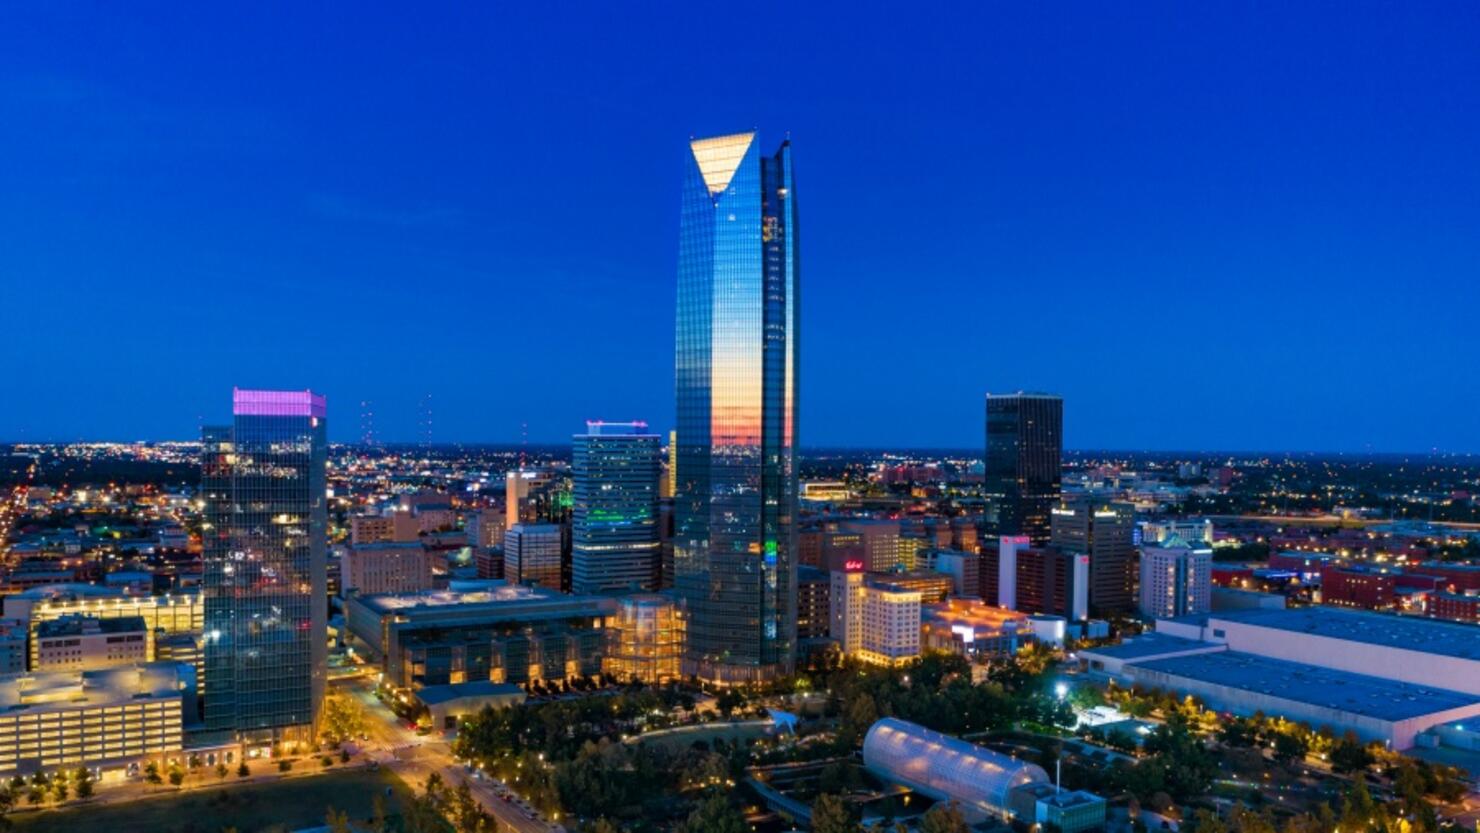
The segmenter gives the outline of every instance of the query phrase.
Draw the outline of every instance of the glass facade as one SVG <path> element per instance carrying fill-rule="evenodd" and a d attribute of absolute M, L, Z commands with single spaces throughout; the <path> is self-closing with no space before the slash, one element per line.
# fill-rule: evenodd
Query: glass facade
<path fill-rule="evenodd" d="M 677 465 L 675 490 L 674 585 L 685 606 L 687 619 L 686 671 L 713 680 L 738 682 L 765 678 L 791 670 L 795 646 L 795 558 L 798 314 L 798 250 L 790 142 L 784 142 L 772 156 L 762 156 L 754 132 L 691 141 L 682 194 L 676 332 Z"/>
<path fill-rule="evenodd" d="M 1063 399 L 1054 395 L 1017 393 L 1006 395 L 988 394 L 986 402 L 986 434 L 985 487 L 996 508 L 995 533 L 1001 535 L 1026 535 L 1036 547 L 1049 543 L 1051 531 L 1051 511 L 1060 500 Z"/>
<path fill-rule="evenodd" d="M 326 427 L 324 398 L 308 392 L 234 390 L 233 426 L 204 429 L 202 488 L 205 502 L 204 567 L 206 727 L 212 731 L 231 731 L 251 740 L 311 739 L 325 683 L 327 604 L 326 571 Z"/>
<path fill-rule="evenodd" d="M 658 512 L 660 437 L 647 432 L 645 423 L 588 423 L 588 433 L 573 437 L 573 510 L 572 593 L 591 594 L 657 589 L 661 569 Z"/>

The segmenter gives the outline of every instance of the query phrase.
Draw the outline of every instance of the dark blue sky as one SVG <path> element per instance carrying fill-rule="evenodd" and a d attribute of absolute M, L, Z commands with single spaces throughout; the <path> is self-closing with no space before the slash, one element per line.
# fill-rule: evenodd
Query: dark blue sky
<path fill-rule="evenodd" d="M 1071 447 L 1480 451 L 1480 5 L 1450 4 L 981 4 L 860 6 L 786 3 L 566 6 L 470 3 L 460 12 L 315 3 L 252 7 L 30 4 L 0 11 L 0 303 L 8 381 L 0 395 L 0 439 L 185 438 L 228 411 L 231 385 L 313 387 L 328 394 L 333 438 L 357 437 L 360 399 L 372 399 L 383 439 L 416 438 L 418 400 L 432 394 L 435 440 L 487 441 L 560 440 L 590 417 L 672 424 L 672 325 L 678 194 L 687 137 L 757 127 L 769 149 L 789 131 L 795 143 L 802 239 L 802 434 L 804 445 L 979 446 L 984 391 L 1034 388 L 1066 395 L 1066 440 Z"/>

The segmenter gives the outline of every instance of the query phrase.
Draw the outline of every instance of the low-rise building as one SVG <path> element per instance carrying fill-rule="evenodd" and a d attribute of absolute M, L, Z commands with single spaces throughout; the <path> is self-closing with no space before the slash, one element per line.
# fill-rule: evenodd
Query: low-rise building
<path fill-rule="evenodd" d="M 360 595 L 346 600 L 346 626 L 355 648 L 381 667 L 387 681 L 394 686 L 410 688 L 475 681 L 525 683 L 567 679 L 600 673 L 608 645 L 610 620 L 617 614 L 618 604 L 615 598 L 565 595 L 544 588 L 502 585 L 488 589 L 433 591 L 410 594 Z"/>
<path fill-rule="evenodd" d="M 341 580 L 343 593 L 357 592 L 365 594 L 408 593 L 432 589 L 433 583 L 431 561 L 420 542 L 379 542 L 352 546 L 345 553 Z"/>
<path fill-rule="evenodd" d="M 195 696 L 194 669 L 177 663 L 152 663 L 90 671 L 63 671 L 0 676 L 0 775 L 26 774 L 63 768 L 122 768 L 150 757 L 180 752 L 186 714 L 193 713 Z"/>
<path fill-rule="evenodd" d="M 921 610 L 922 648 L 953 653 L 971 658 L 985 658 L 1009 656 L 1033 639 L 1031 626 L 1026 615 L 971 599 L 949 599 L 942 603 L 922 605 Z"/>
<path fill-rule="evenodd" d="M 35 659 L 31 671 L 88 671 L 149 661 L 153 656 L 152 633 L 141 616 L 102 618 L 74 614 L 40 623 L 36 632 Z"/>

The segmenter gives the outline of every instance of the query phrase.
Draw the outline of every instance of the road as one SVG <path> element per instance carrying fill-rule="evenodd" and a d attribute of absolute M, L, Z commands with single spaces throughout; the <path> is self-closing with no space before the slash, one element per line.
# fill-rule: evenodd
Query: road
<path fill-rule="evenodd" d="M 17 518 L 25 510 L 27 494 L 37 469 L 34 459 L 26 471 L 24 478 L 15 484 L 10 493 L 0 505 L 0 560 L 10 567 L 9 553 L 10 548 L 7 542 Z"/>
<path fill-rule="evenodd" d="M 564 833 L 564 828 L 541 817 L 538 812 L 514 799 L 506 802 L 499 794 L 504 786 L 490 776 L 474 773 L 455 761 L 448 739 L 438 734 L 420 735 L 410 728 L 376 697 L 368 680 L 358 679 L 338 684 L 338 689 L 352 695 L 364 706 L 368 739 L 362 742 L 365 755 L 390 769 L 412 786 L 421 790 L 432 773 L 438 773 L 449 788 L 466 781 L 479 805 L 502 825 L 518 833 Z"/>

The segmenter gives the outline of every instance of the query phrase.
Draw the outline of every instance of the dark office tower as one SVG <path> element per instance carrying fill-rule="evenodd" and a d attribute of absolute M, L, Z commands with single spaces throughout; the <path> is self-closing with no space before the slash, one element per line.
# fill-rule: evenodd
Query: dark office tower
<path fill-rule="evenodd" d="M 760 680 L 789 672 L 794 663 L 797 493 L 798 255 L 790 142 L 784 142 L 772 156 L 762 156 L 756 134 L 745 133 L 691 141 L 682 196 L 676 329 L 677 477 L 675 505 L 675 589 L 688 609 L 686 671 L 716 681 Z"/>
<path fill-rule="evenodd" d="M 1127 503 L 1099 501 L 1086 498 L 1076 498 L 1065 501 L 1051 511 L 1051 544 L 1066 553 L 1089 556 L 1089 604 L 1091 612 L 1099 616 L 1133 612 L 1136 606 L 1135 583 L 1138 569 L 1134 541 L 1134 505 Z"/>
<path fill-rule="evenodd" d="M 660 460 L 660 437 L 647 431 L 646 423 L 613 423 L 589 422 L 587 433 L 573 437 L 573 522 L 572 593 L 593 594 L 657 589 L 661 571 L 658 507 Z"/>
<path fill-rule="evenodd" d="M 996 532 L 1000 535 L 1027 535 L 1035 546 L 1046 544 L 1050 537 L 1050 511 L 1059 502 L 1062 446 L 1062 401 L 1061 397 L 1045 394 L 1018 393 L 1003 395 L 988 394 L 986 401 L 986 440 L 985 487 L 997 510 Z"/>
<path fill-rule="evenodd" d="M 309 391 L 233 390 L 233 425 L 203 429 L 202 491 L 205 497 L 203 538 L 205 627 L 204 691 L 206 729 L 235 735 L 248 745 L 312 742 L 325 682 L 327 603 L 326 572 L 326 427 L 324 398 Z"/>

